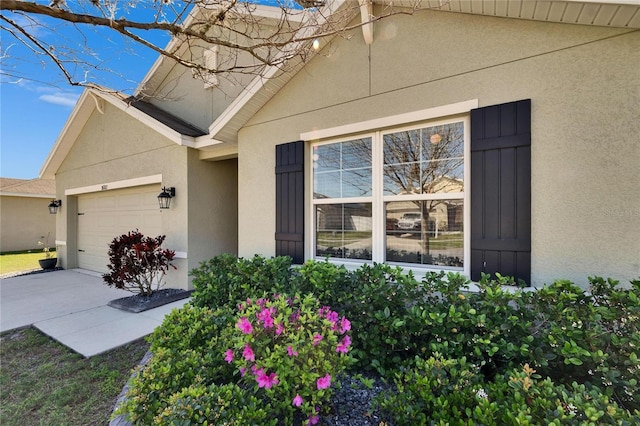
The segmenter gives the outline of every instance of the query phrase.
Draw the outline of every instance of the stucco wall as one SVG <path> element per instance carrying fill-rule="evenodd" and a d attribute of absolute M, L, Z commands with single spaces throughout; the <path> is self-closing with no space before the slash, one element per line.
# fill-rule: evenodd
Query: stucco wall
<path fill-rule="evenodd" d="M 56 216 L 49 213 L 48 206 L 52 198 L 44 198 L 13 196 L 1 196 L 0 201 L 0 252 L 25 250 L 43 248 L 37 244 L 40 240 L 45 244 L 48 238 L 49 247 L 54 247 L 56 236 Z"/>
<path fill-rule="evenodd" d="M 237 184 L 237 159 L 231 159 L 223 161 L 207 162 L 199 160 L 197 151 L 191 150 L 189 154 L 189 198 L 188 215 L 189 253 L 188 266 L 189 270 L 199 266 L 200 262 L 206 260 L 223 253 L 237 254 L 237 219 L 238 215 Z"/>
<path fill-rule="evenodd" d="M 188 253 L 188 215 L 188 182 L 187 169 L 189 148 L 179 146 L 154 131 L 113 106 L 106 104 L 104 115 L 94 111 L 56 174 L 57 197 L 63 199 L 63 207 L 58 214 L 57 231 L 57 239 L 67 244 L 59 248 L 59 264 L 65 268 L 77 268 L 77 228 L 77 195 L 65 196 L 65 190 L 140 178 L 155 175 L 162 175 L 162 185 L 176 187 L 177 195 L 172 201 L 170 209 L 162 212 L 162 227 L 167 237 L 163 246 L 181 252 Z M 171 271 L 167 279 L 173 287 L 188 288 L 187 272 L 188 266 L 187 259 L 177 259 L 175 263 L 179 271 Z"/>
<path fill-rule="evenodd" d="M 171 70 L 160 87 L 148 101 L 205 131 L 214 120 L 218 117 L 240 92 L 244 83 L 251 77 L 245 76 L 239 76 L 230 80 L 220 79 L 220 85 L 206 90 L 202 81 L 193 77 L 191 71 L 181 66 L 175 66 Z"/>
<path fill-rule="evenodd" d="M 366 47 L 358 30 L 351 39 L 337 38 L 283 89 L 241 130 L 239 137 L 239 254 L 246 257 L 256 253 L 274 255 L 275 209 L 274 145 L 299 139 L 301 133 L 475 99 L 481 107 L 528 98 L 532 99 L 532 283 L 538 286 L 562 277 L 586 286 L 586 277 L 597 274 L 627 280 L 640 276 L 640 197 L 636 196 L 640 183 L 640 153 L 638 112 L 640 108 L 640 31 L 537 22 L 430 11 L 410 16 L 397 17 L 375 24 L 375 42 Z"/>

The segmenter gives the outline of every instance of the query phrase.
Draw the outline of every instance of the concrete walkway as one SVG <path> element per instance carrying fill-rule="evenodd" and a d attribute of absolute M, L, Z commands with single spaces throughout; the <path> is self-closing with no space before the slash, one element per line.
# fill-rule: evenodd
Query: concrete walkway
<path fill-rule="evenodd" d="M 174 308 L 183 306 L 189 299 L 185 299 L 137 314 L 123 311 L 107 306 L 109 301 L 123 297 L 132 296 L 130 292 L 109 287 L 104 284 L 100 275 L 89 271 L 77 270 L 64 270 L 6 278 L 0 281 L 0 332 L 32 325 L 51 337 L 86 357 L 93 356 L 138 339 L 151 333 L 163 320 L 165 315 Z"/>

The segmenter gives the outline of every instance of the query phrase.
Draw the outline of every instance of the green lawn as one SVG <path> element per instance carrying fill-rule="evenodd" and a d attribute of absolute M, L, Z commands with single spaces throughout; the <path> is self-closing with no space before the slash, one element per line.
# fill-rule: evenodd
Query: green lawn
<path fill-rule="evenodd" d="M 40 250 L 35 250 L 37 251 L 18 253 L 6 253 L 0 254 L 0 275 L 3 274 L 31 270 L 40 268 L 38 260 L 45 258 L 45 254 Z M 55 251 L 52 251 L 51 255 L 55 256 Z"/>
<path fill-rule="evenodd" d="M 86 359 L 32 328 L 4 332 L 0 337 L 0 357 L 2 361 L 0 371 L 0 425 L 6 426 L 15 425 L 107 425 L 118 396 L 129 377 L 132 369 L 141 360 L 149 345 L 142 339 L 100 355 Z"/>

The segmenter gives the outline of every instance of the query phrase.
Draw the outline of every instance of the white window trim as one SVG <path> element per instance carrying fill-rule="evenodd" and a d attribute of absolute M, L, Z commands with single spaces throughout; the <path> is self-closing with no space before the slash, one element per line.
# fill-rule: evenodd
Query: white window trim
<path fill-rule="evenodd" d="M 435 107 L 418 111 L 370 120 L 324 129 L 319 129 L 306 132 L 300 134 L 300 139 L 309 142 L 314 142 L 323 139 L 345 136 L 356 133 L 370 133 L 374 130 L 381 130 L 390 127 L 394 127 L 424 121 L 462 114 L 468 114 L 471 109 L 478 108 L 478 99 L 474 99 L 457 103 Z"/>
<path fill-rule="evenodd" d="M 464 231 L 464 260 L 463 270 L 392 262 L 406 270 L 411 270 L 418 280 L 428 272 L 435 271 L 448 271 L 459 272 L 468 278 L 470 277 L 471 257 L 470 226 L 471 188 L 470 179 L 471 167 L 470 132 L 470 110 L 478 107 L 478 100 L 474 99 L 453 104 L 351 124 L 301 133 L 299 139 L 316 144 L 332 143 L 372 136 L 372 150 L 379 149 L 376 145 L 380 143 L 382 133 L 386 133 L 388 129 L 397 130 L 420 127 L 424 124 L 432 125 L 440 122 L 463 121 L 465 126 L 464 139 L 464 194 L 462 198 L 464 205 L 464 216 L 463 221 Z M 372 185 L 372 197 L 319 200 L 313 200 L 313 149 L 310 149 L 307 169 L 310 177 L 307 181 L 307 190 L 310 196 L 306 201 L 311 208 L 307 209 L 305 231 L 308 236 L 305 251 L 310 259 L 324 259 L 315 255 L 315 205 L 319 204 L 361 202 L 372 202 L 372 212 L 383 211 L 385 202 L 409 199 L 415 200 L 417 196 L 407 195 L 385 196 L 382 192 L 383 175 L 377 171 L 382 170 L 381 156 L 375 154 L 372 159 L 373 180 Z M 372 262 L 354 259 L 331 259 L 332 263 L 340 264 L 350 269 L 355 269 L 364 264 L 383 261 L 385 252 L 384 221 L 383 214 L 372 214 Z M 424 199 L 441 198 L 461 199 L 459 192 L 436 197 L 431 194 L 424 194 L 418 197 Z M 436 120 L 432 123 L 423 123 Z"/>

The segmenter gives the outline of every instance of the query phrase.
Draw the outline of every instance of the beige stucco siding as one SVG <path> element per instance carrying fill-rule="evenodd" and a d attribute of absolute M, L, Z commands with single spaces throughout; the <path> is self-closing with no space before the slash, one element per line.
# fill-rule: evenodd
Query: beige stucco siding
<path fill-rule="evenodd" d="M 107 104 L 104 114 L 94 111 L 56 174 L 58 197 L 63 199 L 63 215 L 58 222 L 58 239 L 67 243 L 61 249 L 62 266 L 66 268 L 77 267 L 77 200 L 84 188 L 93 191 L 98 184 L 98 190 L 114 182 L 130 182 L 134 189 L 138 180 L 161 175 L 161 185 L 176 188 L 176 195 L 172 200 L 170 209 L 161 211 L 162 232 L 167 236 L 164 246 L 178 252 L 178 257 L 174 262 L 178 269 L 169 273 L 166 282 L 169 287 L 190 288 L 188 272 L 195 262 L 205 256 L 224 251 L 235 251 L 236 235 L 226 228 L 211 226 L 210 222 L 199 224 L 200 216 L 189 217 L 191 208 L 206 207 L 219 197 L 218 192 L 222 187 L 225 194 L 229 192 L 225 185 L 235 180 L 235 168 L 213 163 L 201 163 L 195 150 L 176 144 L 117 108 Z M 197 242 L 190 246 L 190 238 L 197 233 L 201 239 L 215 242 L 203 253 L 203 244 Z M 231 223 L 236 219 L 235 207 L 238 203 L 232 200 L 233 209 L 221 209 L 221 214 L 232 215 Z M 70 191 L 74 194 L 65 196 Z"/>
<path fill-rule="evenodd" d="M 205 130 L 216 120 L 255 77 L 260 62 L 248 52 L 217 46 L 218 69 L 236 69 L 236 72 L 226 72 L 217 74 L 217 82 L 215 86 L 206 88 L 202 79 L 195 75 L 191 69 L 175 63 L 170 69 L 161 71 L 164 78 L 153 91 L 145 90 L 145 94 L 150 95 L 148 101 L 194 125 L 199 128 Z M 268 40 L 278 41 L 273 33 L 277 31 L 273 21 L 261 19 L 255 16 L 251 19 L 260 20 L 250 29 L 240 21 L 234 21 L 234 31 L 230 34 L 220 34 L 220 28 L 216 27 L 209 32 L 209 37 L 219 37 L 223 40 L 229 38 L 240 45 L 249 45 L 258 38 L 264 37 Z M 188 60 L 202 64 L 206 62 L 203 58 L 205 50 L 201 42 L 193 45 L 181 54 Z M 241 36 L 244 32 L 255 40 Z"/>
<path fill-rule="evenodd" d="M 238 208 L 237 185 L 237 159 L 212 162 L 199 161 L 198 152 L 190 149 L 189 156 L 189 216 L 188 220 L 189 252 L 188 266 L 189 270 L 199 266 L 201 262 L 222 253 L 237 254 L 237 228 Z"/>
<path fill-rule="evenodd" d="M 206 90 L 202 81 L 192 76 L 191 70 L 180 66 L 175 66 L 170 71 L 161 86 L 148 101 L 201 129 L 206 131 L 211 123 L 216 119 L 242 90 L 243 84 L 250 78 L 247 76 L 236 76 L 231 80 L 221 78 L 218 86 Z"/>
<path fill-rule="evenodd" d="M 41 241 L 46 244 L 46 240 L 53 249 L 56 237 L 56 216 L 49 213 L 48 206 L 52 198 L 46 198 L 15 196 L 1 196 L 0 201 L 0 252 L 26 250 L 40 248 L 37 242 Z"/>
<path fill-rule="evenodd" d="M 532 102 L 532 281 L 535 286 L 563 277 L 586 286 L 586 277 L 597 274 L 627 280 L 640 276 L 640 197 L 636 196 L 640 181 L 640 152 L 638 112 L 640 108 L 640 31 L 548 23 L 429 11 L 411 16 L 393 18 L 375 24 L 375 42 L 366 47 L 358 30 L 351 39 L 335 39 L 239 132 L 239 254 L 246 257 L 255 253 L 274 255 L 275 209 L 274 146 L 299 139 L 301 133 L 354 123 L 476 99 L 480 107 L 530 98 Z"/>

